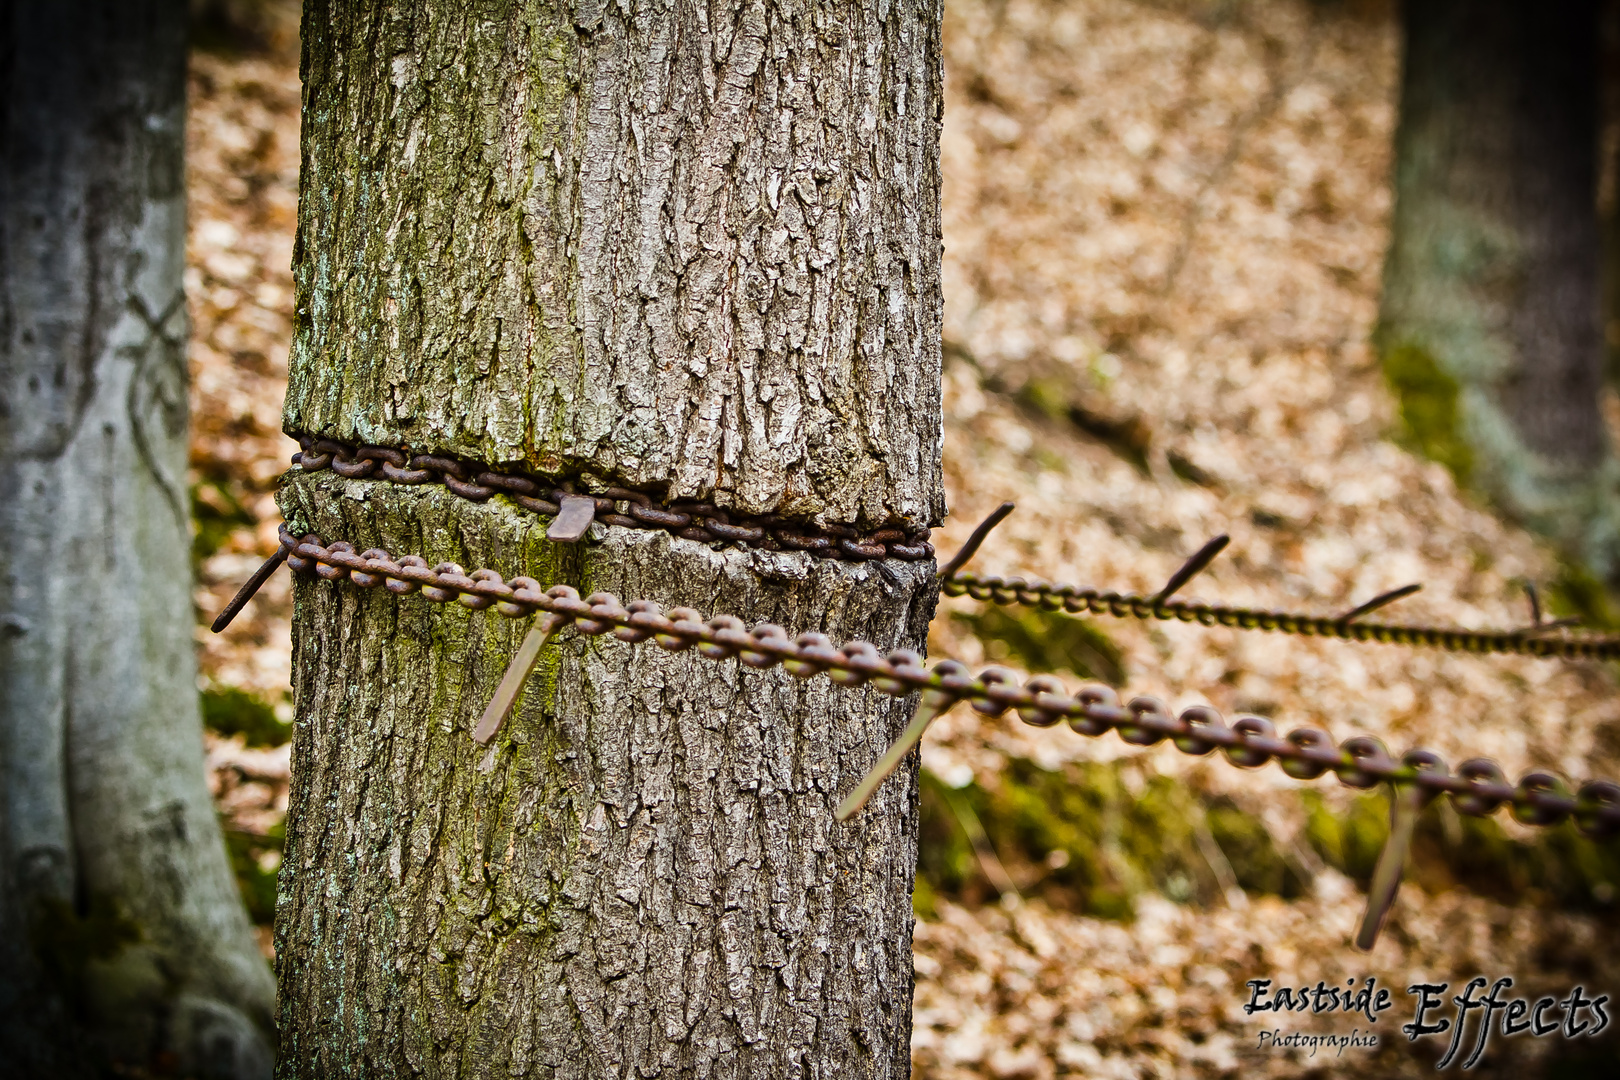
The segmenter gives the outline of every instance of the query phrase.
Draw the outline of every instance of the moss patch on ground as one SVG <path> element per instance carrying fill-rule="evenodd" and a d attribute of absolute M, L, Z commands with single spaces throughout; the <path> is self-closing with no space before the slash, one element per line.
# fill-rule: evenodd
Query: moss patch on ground
<path fill-rule="evenodd" d="M 1461 487 L 1468 484 L 1474 469 L 1473 452 L 1461 436 L 1458 381 L 1442 369 L 1429 350 L 1414 344 L 1404 343 L 1383 350 L 1382 370 L 1398 401 L 1402 423 L 1402 442 L 1417 452 L 1446 466 Z"/>
<path fill-rule="evenodd" d="M 1549 612 L 1556 617 L 1578 617 L 1584 629 L 1611 632 L 1620 631 L 1620 612 L 1617 612 L 1614 597 L 1599 578 L 1577 562 L 1565 558 L 1560 563 L 1557 576 L 1545 591 Z"/>
<path fill-rule="evenodd" d="M 1069 672 L 1081 678 L 1096 679 L 1117 687 L 1124 685 L 1125 673 L 1122 650 L 1091 620 L 1035 609 L 985 606 L 978 612 L 953 612 L 951 617 L 965 625 L 985 645 L 987 653 L 995 662 L 1010 662 L 1033 672 Z"/>
<path fill-rule="evenodd" d="M 228 822 L 222 821 L 221 826 L 230 862 L 249 916 L 256 925 L 268 926 L 273 924 L 276 904 L 278 870 L 285 842 L 284 825 L 279 823 L 264 836 L 231 828 Z"/>
<path fill-rule="evenodd" d="M 1446 803 L 1436 800 L 1418 819 L 1405 879 L 1433 893 L 1458 888 L 1505 903 L 1578 911 L 1611 909 L 1620 890 L 1620 839 L 1596 841 L 1582 837 L 1572 822 L 1539 830 L 1527 841 L 1510 836 L 1496 817 L 1482 818 L 1460 816 Z M 1300 794 L 1307 804 L 1307 839 L 1323 861 L 1351 877 L 1365 889 L 1389 830 L 1388 797 L 1381 792 L 1359 796 L 1345 814 L 1334 814 L 1326 808 L 1319 792 L 1307 789 Z"/>
<path fill-rule="evenodd" d="M 270 704 L 250 693 L 234 687 L 214 687 L 201 691 L 200 700 L 203 723 L 207 729 L 227 738 L 241 734 L 247 746 L 274 747 L 284 745 L 291 738 L 291 725 L 281 721 Z"/>
<path fill-rule="evenodd" d="M 926 770 L 921 773 L 920 849 L 914 905 L 920 918 L 931 918 L 939 896 L 972 906 L 995 901 L 998 894 L 974 834 L 1025 896 L 1038 896 L 1053 907 L 1103 918 L 1129 919 L 1137 896 L 1151 890 L 1183 904 L 1208 905 L 1221 902 L 1225 879 L 1251 894 L 1296 898 L 1308 891 L 1310 853 L 1286 851 L 1261 820 L 1226 797 L 1203 792 L 1169 777 L 1151 775 L 1134 762 L 1078 763 L 1049 771 L 1025 759 L 1012 759 L 1001 774 L 954 789 Z M 1538 831 L 1529 841 L 1511 837 L 1496 818 L 1465 818 L 1438 801 L 1423 813 L 1415 834 L 1405 880 L 1432 893 L 1458 888 L 1499 901 L 1563 910 L 1612 909 L 1620 892 L 1620 839 L 1594 841 L 1582 837 L 1571 823 Z M 1388 833 L 1388 799 L 1381 791 L 1361 795 L 1343 813 L 1331 810 L 1318 790 L 1301 789 L 1307 820 L 1304 840 L 1317 859 L 1367 887 Z"/>
<path fill-rule="evenodd" d="M 997 778 L 953 790 L 927 771 L 922 774 L 918 896 L 929 903 L 938 895 L 974 905 L 997 897 L 972 841 L 964 810 L 977 820 L 992 851 L 1022 893 L 1039 896 L 1053 906 L 1105 918 L 1130 918 L 1137 895 L 1151 890 L 1182 902 L 1211 903 L 1221 894 L 1221 878 L 1205 852 L 1198 832 L 1207 830 L 1241 888 L 1291 897 L 1304 894 L 1303 877 L 1285 860 L 1261 822 L 1225 799 L 1201 799 L 1183 784 L 1168 777 L 1146 776 L 1132 763 L 1079 763 L 1051 772 L 1023 759 L 1013 759 Z M 931 911 L 919 900 L 919 914 L 927 918 Z"/>
<path fill-rule="evenodd" d="M 193 543 L 192 552 L 194 563 L 199 564 L 220 550 L 236 530 L 255 526 L 258 520 L 243 504 L 227 478 L 205 478 L 191 486 L 191 505 L 193 528 Z"/>

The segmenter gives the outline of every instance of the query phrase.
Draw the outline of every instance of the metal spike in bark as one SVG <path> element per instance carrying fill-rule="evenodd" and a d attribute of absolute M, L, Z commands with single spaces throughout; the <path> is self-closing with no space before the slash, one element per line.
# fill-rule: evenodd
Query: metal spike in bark
<path fill-rule="evenodd" d="M 1340 617 L 1339 621 L 1347 623 L 1415 593 L 1424 587 L 1419 583 L 1413 583 L 1380 594 L 1353 609 Z"/>
<path fill-rule="evenodd" d="M 561 499 L 559 512 L 547 531 L 547 539 L 556 542 L 576 542 L 583 538 L 593 521 L 596 510 L 595 500 L 588 497 L 564 494 Z"/>
<path fill-rule="evenodd" d="M 532 626 L 500 682 L 473 735 L 474 741 L 481 745 L 487 744 L 495 735 L 537 662 L 541 650 L 552 635 L 571 619 L 557 614 L 547 614 Z"/>
<path fill-rule="evenodd" d="M 1160 604 L 1167 600 L 1210 564 L 1230 542 L 1230 536 L 1223 534 L 1212 539 L 1182 565 L 1170 579 L 1162 590 L 1152 598 L 1151 603 L 1155 605 Z"/>
<path fill-rule="evenodd" d="M 938 572 L 938 577 L 942 580 L 948 578 L 968 562 L 977 551 L 991 530 L 1015 510 L 1016 504 L 1010 501 L 1003 503 L 989 515 L 973 530 L 968 539 L 958 551 Z"/>
<path fill-rule="evenodd" d="M 213 633 L 218 634 L 228 627 L 235 617 L 263 585 L 286 560 L 290 549 L 283 546 L 278 548 L 277 552 L 264 562 L 244 584 L 214 621 L 211 627 Z"/>
<path fill-rule="evenodd" d="M 842 823 L 861 810 L 874 792 L 919 741 L 930 723 L 949 709 L 959 699 L 939 689 L 928 689 L 923 692 L 916 711 L 908 726 L 857 786 L 837 807 L 834 817 Z"/>
<path fill-rule="evenodd" d="M 1418 815 L 1433 796 L 1416 784 L 1392 784 L 1392 817 L 1390 834 L 1380 855 L 1368 893 L 1367 907 L 1355 942 L 1359 949 L 1369 952 L 1373 948 L 1399 888 Z"/>

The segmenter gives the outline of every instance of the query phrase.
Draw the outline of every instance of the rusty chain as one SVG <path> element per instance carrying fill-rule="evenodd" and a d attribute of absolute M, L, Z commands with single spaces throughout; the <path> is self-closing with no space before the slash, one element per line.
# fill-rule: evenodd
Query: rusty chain
<path fill-rule="evenodd" d="M 1335 747 L 1326 731 L 1304 726 L 1282 738 L 1264 717 L 1242 716 L 1229 726 L 1217 709 L 1193 705 L 1176 716 L 1156 698 L 1139 696 L 1122 705 L 1113 689 L 1092 685 L 1070 695 L 1056 676 L 1035 674 L 1020 685 L 1014 672 L 993 666 L 975 675 L 964 665 L 947 659 L 927 668 L 917 653 L 899 649 L 885 655 L 868 642 L 854 641 L 839 647 L 823 634 L 806 633 L 793 638 L 781 627 L 764 623 L 750 628 L 734 616 L 704 617 L 684 606 L 664 611 L 653 601 L 637 600 L 625 605 L 606 592 L 581 599 L 574 589 L 561 585 L 546 589 L 530 577 L 505 578 L 488 568 L 469 573 L 454 563 L 431 564 L 415 554 L 396 559 L 377 547 L 359 553 L 346 541 L 326 545 L 313 535 L 296 538 L 282 525 L 279 556 L 293 571 L 404 595 L 418 593 L 436 603 L 455 603 L 517 619 L 545 612 L 591 636 L 610 633 L 626 643 L 650 640 L 668 652 L 692 649 L 715 661 L 733 658 L 754 669 L 780 665 L 800 679 L 823 673 L 843 687 L 868 684 L 893 697 L 923 690 L 922 723 L 962 700 L 989 717 L 1013 710 L 1027 723 L 1046 728 L 1065 720 L 1079 734 L 1097 738 L 1112 729 L 1132 745 L 1151 746 L 1168 739 L 1183 753 L 1200 756 L 1219 750 L 1236 766 L 1257 767 L 1275 760 L 1291 778 L 1310 781 L 1330 771 L 1346 786 L 1366 789 L 1385 782 L 1430 796 L 1446 795 L 1463 815 L 1488 816 L 1505 804 L 1522 824 L 1552 826 L 1572 818 L 1583 835 L 1601 837 L 1620 831 L 1620 786 L 1609 780 L 1589 780 L 1575 793 L 1556 775 L 1536 770 L 1511 785 L 1497 764 L 1481 757 L 1464 762 L 1454 774 L 1434 752 L 1414 748 L 1396 761 L 1376 737 L 1356 736 Z"/>
<path fill-rule="evenodd" d="M 1322 616 L 1175 599 L 1160 600 L 1144 595 L 1011 577 L 985 576 L 959 571 L 942 582 L 942 591 L 949 596 L 964 596 L 1005 605 L 1018 604 L 1048 611 L 1199 623 L 1203 625 L 1370 642 L 1432 647 L 1480 654 L 1503 653 L 1575 659 L 1620 659 L 1620 639 L 1612 636 L 1541 636 L 1545 631 L 1537 626 L 1515 631 L 1478 631 L 1449 627 L 1351 621 L 1351 616 Z"/>
<path fill-rule="evenodd" d="M 704 501 L 677 501 L 664 506 L 647 494 L 612 485 L 596 492 L 578 492 L 576 483 L 532 474 L 495 471 L 484 465 L 431 454 L 408 455 L 401 449 L 366 444 L 357 446 L 302 434 L 298 437 L 302 450 L 291 457 L 294 465 L 309 473 L 330 469 L 342 477 L 379 479 L 402 485 L 439 484 L 462 499 L 482 503 L 501 493 L 517 506 L 541 515 L 558 515 L 567 497 L 586 497 L 594 501 L 595 520 L 634 529 L 667 531 L 684 538 L 705 542 L 722 541 L 771 550 L 803 551 L 818 557 L 859 561 L 889 558 L 920 562 L 934 557 L 927 527 L 891 526 L 864 533 L 847 526 L 791 520 L 777 515 L 748 515 L 725 510 Z"/>
<path fill-rule="evenodd" d="M 977 551 L 991 530 L 1013 511 L 1014 503 L 1003 503 L 977 526 L 958 552 L 939 571 L 942 593 L 1005 605 L 1018 604 L 1046 611 L 1187 622 L 1238 629 L 1425 647 L 1480 654 L 1502 653 L 1571 659 L 1620 659 L 1620 636 L 1574 635 L 1565 632 L 1574 620 L 1543 621 L 1539 597 L 1533 585 L 1526 586 L 1534 625 L 1512 631 L 1478 631 L 1461 628 L 1357 621 L 1363 616 L 1421 590 L 1418 583 L 1387 591 L 1337 617 L 1174 599 L 1172 595 L 1205 569 L 1230 542 L 1226 535 L 1217 536 L 1186 560 L 1161 590 L 1152 596 L 1013 577 L 983 576 L 960 569 Z"/>

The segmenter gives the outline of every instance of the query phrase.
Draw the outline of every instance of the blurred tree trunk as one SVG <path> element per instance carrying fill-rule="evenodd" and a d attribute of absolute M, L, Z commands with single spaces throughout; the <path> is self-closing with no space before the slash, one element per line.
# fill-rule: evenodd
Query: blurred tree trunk
<path fill-rule="evenodd" d="M 0 77 L 5 91 L 0 154 L 0 761 L 0 1071 L 19 1077 L 103 1076 L 113 1064 L 211 1077 L 269 1076 L 274 989 L 232 877 L 206 784 L 195 672 L 186 478 L 187 383 L 182 275 L 184 260 L 185 3 L 118 0 L 65 4 L 41 1 L 0 3 Z"/>
<path fill-rule="evenodd" d="M 297 331 L 285 418 L 288 431 L 399 446 L 864 529 L 940 518 L 939 5 L 931 0 L 677 6 L 428 2 L 312 3 L 306 5 Z M 510 1076 L 900 1077 L 909 1074 L 915 768 L 894 778 L 852 826 L 834 824 L 834 805 L 904 725 L 911 702 L 570 632 L 548 649 L 517 710 L 487 750 L 469 737 L 524 629 L 496 616 L 301 579 L 296 590 L 293 778 L 277 922 L 283 1077 Z M 930 564 L 841 562 L 598 525 L 579 547 L 547 543 L 545 522 L 498 497 L 479 505 L 446 492 L 324 474 L 294 477 L 281 496 L 290 523 L 329 538 L 659 601 L 894 647 L 921 648 L 937 594 Z"/>
<path fill-rule="evenodd" d="M 1597 218 L 1598 12 L 1595 0 L 1532 5 L 1512 0 L 1410 0 L 1404 6 L 1405 52 L 1395 159 L 1395 213 L 1385 272 L 1378 341 L 1386 371 L 1398 393 L 1408 432 L 1422 449 L 1495 498 L 1505 510 L 1558 541 L 1606 575 L 1620 570 L 1620 521 L 1614 505 L 1615 469 L 1598 405 L 1605 363 L 1601 319 L 1602 231 Z"/>

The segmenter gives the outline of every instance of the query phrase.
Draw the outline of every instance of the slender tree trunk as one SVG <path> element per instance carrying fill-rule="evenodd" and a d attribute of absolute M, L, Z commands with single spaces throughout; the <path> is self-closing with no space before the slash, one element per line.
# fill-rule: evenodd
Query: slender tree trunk
<path fill-rule="evenodd" d="M 218 1077 L 269 1076 L 274 990 L 233 881 L 206 785 L 195 675 L 186 487 L 187 376 L 183 301 L 185 4 L 116 0 L 68 5 L 43 2 L 0 3 L 0 79 L 5 87 L 0 169 L 0 899 L 0 1069 L 18 1076 L 100 1075 L 114 1063 Z"/>
<path fill-rule="evenodd" d="M 1533 5 L 1510 0 L 1410 0 L 1403 6 L 1406 42 L 1395 165 L 1396 206 L 1384 281 L 1379 343 L 1410 432 L 1424 449 L 1497 498 L 1502 507 L 1564 543 L 1606 574 L 1620 570 L 1620 521 L 1613 504 L 1616 477 L 1598 406 L 1604 368 L 1601 307 L 1602 232 L 1597 218 L 1598 24 L 1595 0 Z"/>
<path fill-rule="evenodd" d="M 304 24 L 305 128 L 297 272 L 299 320 L 286 413 L 288 431 L 437 453 L 857 529 L 940 519 L 939 6 L 932 2 L 710 4 L 308 3 Z M 904 725 L 911 701 L 570 633 L 548 649 L 517 710 L 487 750 L 469 737 L 524 629 L 497 617 L 303 579 L 297 587 L 294 770 L 277 926 L 284 1077 L 507 1076 L 899 1077 L 909 1073 L 915 769 L 895 778 L 852 826 L 834 824 L 832 807 Z M 597 525 L 584 545 L 550 544 L 541 519 L 499 497 L 475 505 L 438 486 L 413 488 L 322 473 L 293 478 L 282 493 L 289 522 L 324 537 L 700 609 L 894 647 L 921 648 L 937 593 L 930 564 L 842 562 Z"/>

